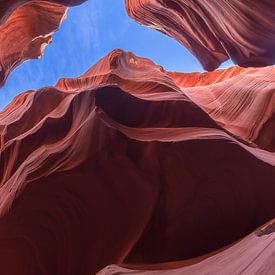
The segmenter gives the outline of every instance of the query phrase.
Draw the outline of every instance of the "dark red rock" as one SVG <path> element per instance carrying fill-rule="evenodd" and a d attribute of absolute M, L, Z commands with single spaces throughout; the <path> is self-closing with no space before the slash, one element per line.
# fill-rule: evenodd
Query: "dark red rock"
<path fill-rule="evenodd" d="M 263 0 L 259 1 L 247 0 L 221 0 L 217 1 L 201 0 L 156 0 L 152 1 L 144 0 L 125 0 L 126 8 L 129 16 L 136 20 L 140 23 L 160 31 L 174 38 L 186 47 L 195 56 L 196 56 L 206 70 L 213 70 L 226 60 L 231 58 L 233 62 L 241 66 L 247 67 L 252 66 L 263 66 L 275 64 L 275 0 Z"/>
<path fill-rule="evenodd" d="M 187 95 L 163 69 L 148 60 L 116 49 L 101 60 L 82 76 L 75 79 L 61 79 L 56 86 L 20 94 L 0 114 L 0 264 L 2 273 L 11 275 L 54 274 L 93 274 L 109 264 L 139 264 L 143 265 L 188 259 L 209 253 L 242 238 L 275 216 L 275 154 L 247 145 L 240 135 L 238 139 L 223 129 Z M 259 252 L 264 247 L 259 244 Z"/>
<path fill-rule="evenodd" d="M 222 250 L 197 258 L 190 260 L 152 265 L 128 266 L 130 265 L 114 266 L 116 265 L 109 266 L 97 274 L 100 275 L 107 275 L 118 274 L 122 275 L 131 274 L 160 274 L 165 275 L 174 274 L 178 275 L 201 274 L 223 274 L 227 275 L 234 274 L 273 274 L 275 270 L 275 265 L 274 256 L 275 246 L 274 242 L 275 238 L 275 222 L 274 220 L 261 227 L 262 229 L 257 230 L 233 245 Z"/>

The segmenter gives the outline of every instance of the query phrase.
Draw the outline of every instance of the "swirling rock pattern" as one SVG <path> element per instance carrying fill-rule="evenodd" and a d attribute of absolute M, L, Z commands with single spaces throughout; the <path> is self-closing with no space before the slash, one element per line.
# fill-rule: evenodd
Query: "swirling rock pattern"
<path fill-rule="evenodd" d="M 149 60 L 115 49 L 80 77 L 75 79 L 61 79 L 55 86 L 27 92 L 18 96 L 0 114 L 0 261 L 2 274 L 76 274 L 91 275 L 110 264 L 150 264 L 187 259 L 199 256 L 234 242 L 274 217 L 275 211 L 275 154 L 250 145 L 241 135 L 237 137 L 225 130 L 193 100 L 169 73 Z"/>
<path fill-rule="evenodd" d="M 176 39 L 195 55 L 206 70 L 212 70 L 218 67 L 221 63 L 230 58 L 237 64 L 244 67 L 253 66 L 263 66 L 275 64 L 275 0 L 269 0 L 258 1 L 248 0 L 234 0 L 230 1 L 226 0 L 213 1 L 203 0 L 125 0 L 127 12 L 132 18 L 145 25 L 160 31 Z"/>
<path fill-rule="evenodd" d="M 5 81 L 12 70 L 26 60 L 31 59 L 39 58 L 43 53 L 45 46 L 50 43 L 52 35 L 58 28 L 65 16 L 67 8 L 65 6 L 69 6 L 79 4 L 85 2 L 82 0 L 77 0 L 73 1 L 65 0 L 49 1 L 5 0 L 0 2 L 0 87 L 3 86 Z"/>

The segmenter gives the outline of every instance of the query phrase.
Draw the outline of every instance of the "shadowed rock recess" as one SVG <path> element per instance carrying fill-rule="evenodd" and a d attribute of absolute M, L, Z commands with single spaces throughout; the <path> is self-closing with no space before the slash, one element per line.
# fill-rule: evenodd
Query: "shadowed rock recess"
<path fill-rule="evenodd" d="M 275 69 L 272 65 L 261 68 L 245 68 L 236 66 L 211 72 L 197 73 L 168 72 L 148 59 L 117 49 L 101 59 L 79 78 L 61 78 L 55 86 L 25 92 L 15 97 L 0 114 L 0 274 L 26 275 L 161 274 L 275 274 L 275 269 L 275 152 Z M 40 53 L 41 40 L 57 29 L 69 5 L 79 4 L 85 1 L 2 1 L 0 5 L 5 10 L 1 14 L 0 49 L 4 49 L 19 34 L 22 40 L 8 51 L 0 51 L 0 59 L 3 75 L 2 84 L 14 66 Z M 154 15 L 165 21 L 167 10 L 172 13 L 186 1 L 127 1 L 126 7 L 130 13 L 154 8 Z M 229 19 L 245 11 L 239 1 L 220 1 L 222 15 Z M 256 8 L 275 7 L 273 1 L 263 1 Z M 210 9 L 209 1 L 188 1 L 198 8 L 202 2 Z M 191 22 L 198 19 L 187 9 L 183 9 Z M 153 23 L 155 17 L 145 12 L 144 21 Z M 19 22 L 25 32 L 15 32 L 18 12 Z M 25 27 L 31 22 L 30 18 L 38 23 L 37 27 Z M 272 58 L 267 56 L 265 65 L 273 63 Z M 228 20 L 228 26 L 233 30 L 237 27 Z M 264 22 L 272 27 L 267 15 Z M 255 54 L 261 46 L 255 44 Z M 206 15 L 213 16 L 213 9 L 209 11 Z M 247 27 L 248 22 L 240 22 Z"/>

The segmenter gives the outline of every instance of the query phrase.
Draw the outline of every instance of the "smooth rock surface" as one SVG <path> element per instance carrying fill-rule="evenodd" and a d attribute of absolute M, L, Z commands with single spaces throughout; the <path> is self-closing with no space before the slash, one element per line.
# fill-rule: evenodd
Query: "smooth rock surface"
<path fill-rule="evenodd" d="M 274 274 L 275 268 L 275 222 L 274 220 L 263 226 L 263 229 L 257 230 L 225 250 L 215 252 L 210 255 L 206 255 L 203 257 L 185 261 L 161 264 L 157 265 L 131 266 L 124 265 L 123 267 L 113 265 L 109 266 L 97 273 L 98 275 L 127 274 L 153 274 L 168 275 L 172 274 L 187 275 L 192 274 L 196 275 L 205 274 L 212 274 L 217 275 L 222 274 L 226 275 L 239 274 L 261 274 L 270 275 Z"/>

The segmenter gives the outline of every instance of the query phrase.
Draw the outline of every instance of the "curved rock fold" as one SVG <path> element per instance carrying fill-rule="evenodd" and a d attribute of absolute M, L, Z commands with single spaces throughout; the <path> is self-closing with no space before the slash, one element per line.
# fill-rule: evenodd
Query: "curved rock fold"
<path fill-rule="evenodd" d="M 179 84 L 181 80 L 186 84 L 181 75 L 167 72 L 149 60 L 115 49 L 78 78 L 59 80 L 55 87 L 48 87 L 35 91 L 29 91 L 18 96 L 0 114 L 0 162 L 1 172 L 0 202 L 1 270 L 12 274 L 38 274 L 43 270 L 45 274 L 68 274 L 77 271 L 81 274 L 93 274 L 109 264 L 150 264 L 187 259 L 200 256 L 235 242 L 275 216 L 275 159 L 273 154 L 246 140 L 242 131 L 239 135 L 223 128 L 218 118 L 205 111 L 204 103 L 192 99 L 192 89 Z M 210 90 L 206 93 L 211 97 L 212 89 L 222 92 L 234 69 L 229 69 L 225 79 L 214 85 L 198 86 Z M 5 257 L 12 257 L 18 263 L 15 267 Z M 248 72 L 236 69 L 240 77 Z M 268 74 L 258 74 L 263 78 Z"/>
<path fill-rule="evenodd" d="M 45 46 L 51 42 L 52 35 L 59 27 L 66 15 L 66 7 L 83 3 L 86 0 L 55 0 L 49 1 L 13 0 L 5 0 L 0 2 L 0 88 L 3 86 L 8 76 L 14 68 L 18 66 L 23 62 L 29 59 L 33 59 L 40 58 L 43 54 Z"/>
<path fill-rule="evenodd" d="M 250 1 L 224 0 L 124 0 L 128 14 L 137 21 L 174 38 L 189 49 L 198 59 L 206 70 L 212 71 L 230 57 L 238 66 L 211 72 L 197 73 L 170 72 L 150 60 L 119 49 L 114 50 L 100 60 L 82 75 L 76 78 L 61 78 L 55 86 L 28 91 L 17 96 L 0 114 L 0 274 L 18 275 L 119 274 L 275 274 L 275 268 L 275 220 L 275 69 L 272 65 L 275 61 L 275 4 L 273 0 Z M 14 68 L 29 59 L 42 57 L 44 47 L 51 42 L 52 35 L 59 27 L 66 14 L 67 7 L 81 4 L 86 0 L 53 0 L 43 1 L 21 0 L 0 0 L 0 88 Z"/>
<path fill-rule="evenodd" d="M 226 0 L 215 1 L 201 0 L 125 0 L 126 8 L 129 16 L 144 25 L 162 32 L 174 38 L 186 47 L 201 63 L 205 70 L 211 71 L 217 68 L 223 62 L 230 58 L 235 63 L 241 66 L 247 67 L 252 66 L 265 66 L 275 64 L 275 4 L 273 0 L 254 1 L 248 0 L 241 1 L 235 0 L 230 1 Z"/>

